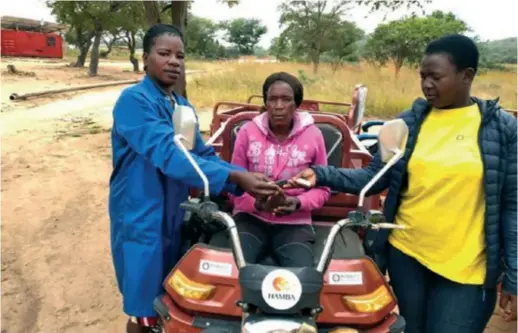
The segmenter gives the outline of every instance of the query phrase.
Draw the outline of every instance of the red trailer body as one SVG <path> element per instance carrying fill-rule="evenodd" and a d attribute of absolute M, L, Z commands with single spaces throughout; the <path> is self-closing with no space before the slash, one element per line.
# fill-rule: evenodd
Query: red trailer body
<path fill-rule="evenodd" d="M 62 37 L 53 33 L 37 32 L 5 29 L 1 29 L 1 56 L 31 57 L 54 58 L 62 58 L 63 54 Z"/>

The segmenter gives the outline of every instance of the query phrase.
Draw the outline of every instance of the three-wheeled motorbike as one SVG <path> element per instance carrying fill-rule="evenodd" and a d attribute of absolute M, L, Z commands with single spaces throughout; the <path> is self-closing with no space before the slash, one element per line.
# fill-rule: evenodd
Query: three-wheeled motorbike
<path fill-rule="evenodd" d="M 358 236 L 351 229 L 372 229 L 397 228 L 401 226 L 386 222 L 379 211 L 365 210 L 365 194 L 403 155 L 408 129 L 402 120 L 393 120 L 383 124 L 379 136 L 379 147 L 384 166 L 360 193 L 357 209 L 350 211 L 347 218 L 338 221 L 328 228 L 324 242 L 316 245 L 315 254 L 318 259 L 314 267 L 297 268 L 291 267 L 278 267 L 272 259 L 254 265 L 245 261 L 234 219 L 209 197 L 209 182 L 192 157 L 189 151 L 194 143 L 192 122 L 175 124 L 175 143 L 182 150 L 204 182 L 204 191 L 201 200 L 194 197 L 181 205 L 186 212 L 187 220 L 195 220 L 200 222 L 201 235 L 198 242 L 191 246 L 166 278 L 163 285 L 166 292 L 155 300 L 155 308 L 161 317 L 165 333 L 269 333 L 278 332 L 323 333 L 361 333 L 404 332 L 405 319 L 395 313 L 396 299 L 384 277 L 371 259 L 362 251 Z M 229 247 L 214 247 L 207 240 L 214 225 L 220 225 L 230 235 Z M 342 248 L 335 246 L 338 239 L 344 244 Z M 193 119 L 192 115 L 175 119 Z"/>

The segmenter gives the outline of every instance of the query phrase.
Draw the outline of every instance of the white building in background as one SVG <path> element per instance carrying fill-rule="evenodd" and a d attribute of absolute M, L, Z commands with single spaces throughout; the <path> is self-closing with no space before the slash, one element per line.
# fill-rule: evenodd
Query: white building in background
<path fill-rule="evenodd" d="M 259 57 L 255 56 L 240 56 L 237 61 L 239 63 L 276 63 L 279 61 L 275 58 L 277 57 L 269 56 Z"/>

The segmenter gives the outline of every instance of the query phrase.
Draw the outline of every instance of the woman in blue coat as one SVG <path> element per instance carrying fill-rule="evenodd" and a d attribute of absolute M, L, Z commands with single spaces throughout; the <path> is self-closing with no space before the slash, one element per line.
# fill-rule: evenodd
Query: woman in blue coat
<path fill-rule="evenodd" d="M 188 198 L 189 187 L 203 188 L 202 181 L 181 150 L 173 143 L 174 129 L 172 118 L 176 105 L 191 106 L 187 100 L 173 92 L 174 85 L 184 72 L 184 46 L 182 34 L 173 26 L 158 23 L 148 30 L 143 39 L 145 77 L 140 83 L 124 90 L 118 100 L 113 111 L 114 122 L 112 132 L 113 172 L 110 179 L 109 211 L 111 223 L 111 247 L 118 285 L 123 297 L 124 312 L 130 316 L 127 326 L 127 333 L 154 332 L 158 327 L 157 315 L 153 307 L 153 300 L 163 292 L 162 283 L 179 258 L 181 241 L 181 227 L 184 213 L 178 206 Z M 211 194 L 217 194 L 223 191 L 236 193 L 244 191 L 256 195 L 270 196 L 279 188 L 262 175 L 249 173 L 219 159 L 212 148 L 205 145 L 198 129 L 192 155 L 209 180 Z"/>

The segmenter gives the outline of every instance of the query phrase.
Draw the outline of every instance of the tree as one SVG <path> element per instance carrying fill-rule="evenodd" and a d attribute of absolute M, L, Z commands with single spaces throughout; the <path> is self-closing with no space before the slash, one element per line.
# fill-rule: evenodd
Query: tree
<path fill-rule="evenodd" d="M 143 6 L 141 2 L 129 1 L 128 2 L 124 2 L 124 4 L 115 15 L 114 20 L 115 20 L 114 25 L 121 31 L 122 37 L 130 53 L 129 59 L 133 66 L 133 72 L 139 72 L 139 61 L 135 56 L 137 41 L 143 37 L 143 30 L 146 25 L 146 19 Z"/>
<path fill-rule="evenodd" d="M 483 41 L 476 39 L 480 54 L 480 61 L 481 67 L 485 67 L 492 68 L 499 67 L 498 64 L 516 64 L 517 60 L 517 46 L 518 42 L 516 37 L 506 38 L 506 39 L 487 41 Z"/>
<path fill-rule="evenodd" d="M 256 46 L 255 48 L 254 46 L 253 54 L 258 57 L 263 57 L 267 55 L 268 53 L 268 51 L 264 48 L 260 46 Z"/>
<path fill-rule="evenodd" d="M 370 12 L 384 11 L 389 10 L 393 11 L 405 7 L 407 11 L 411 11 L 414 15 L 417 10 L 424 14 L 424 4 L 429 4 L 433 1 L 431 0 L 377 0 L 357 0 L 353 1 L 354 5 L 361 6 L 369 8 Z"/>
<path fill-rule="evenodd" d="M 189 14 L 188 16 L 189 28 L 185 33 L 185 45 L 187 54 L 207 58 L 213 58 L 222 53 L 222 46 L 217 42 L 216 34 L 219 28 L 217 24 L 210 19 L 202 18 Z"/>
<path fill-rule="evenodd" d="M 113 47 L 116 43 L 120 41 L 121 37 L 119 28 L 113 28 L 115 29 L 111 29 L 108 33 L 104 34 L 102 38 L 102 43 L 106 44 L 107 50 L 105 51 L 101 51 L 100 54 L 100 58 L 107 58 L 108 56 L 112 51 Z"/>
<path fill-rule="evenodd" d="M 330 39 L 330 44 L 329 51 L 325 53 L 329 57 L 333 67 L 334 72 L 346 61 L 358 61 L 358 42 L 361 41 L 364 36 L 364 32 L 353 23 L 346 21 L 342 21 L 338 28 Z"/>
<path fill-rule="evenodd" d="M 110 29 L 113 25 L 113 18 L 118 9 L 124 5 L 124 2 L 118 1 L 73 1 L 69 2 L 48 0 L 46 5 L 52 9 L 52 12 L 57 18 L 60 23 L 68 24 L 73 27 L 76 32 L 76 40 L 79 46 L 81 52 L 76 65 L 83 66 L 92 38 L 93 38 L 92 50 L 90 57 L 89 75 L 93 76 L 97 75 L 98 64 L 99 60 L 99 48 L 103 32 Z"/>
<path fill-rule="evenodd" d="M 281 14 L 280 25 L 285 27 L 279 38 L 273 41 L 270 51 L 280 58 L 299 58 L 304 55 L 313 65 L 313 71 L 317 73 L 320 60 L 320 56 L 324 54 L 335 62 L 340 62 L 355 56 L 352 54 L 346 55 L 342 51 L 355 53 L 356 42 L 351 44 L 348 37 L 346 45 L 335 46 L 336 31 L 351 27 L 349 22 L 342 19 L 349 9 L 359 6 L 367 8 L 372 12 L 381 11 L 389 11 L 399 9 L 404 9 L 414 12 L 418 10 L 424 10 L 424 5 L 431 2 L 431 0 L 394 0 L 390 1 L 382 0 L 369 0 L 301 1 L 285 0 L 279 7 Z M 354 36 L 359 37 L 358 30 L 351 30 Z M 337 53 L 341 53 L 339 59 Z"/>
<path fill-rule="evenodd" d="M 47 6 L 52 9 L 52 14 L 56 16 L 58 22 L 68 24 L 70 28 L 65 35 L 65 40 L 70 44 L 76 46 L 79 50 L 79 54 L 74 65 L 76 67 L 84 67 L 87 55 L 92 43 L 92 39 L 94 36 L 93 28 L 88 21 L 81 19 L 81 13 L 77 9 L 81 4 L 76 2 L 60 1 L 47 1 Z"/>
<path fill-rule="evenodd" d="M 342 21 L 341 17 L 349 4 L 348 0 L 334 1 L 331 6 L 327 0 L 318 0 L 314 1 L 288 1 L 280 5 L 281 14 L 280 23 L 286 26 L 284 33 L 284 38 L 289 38 L 292 42 L 294 48 L 298 53 L 302 52 L 306 54 L 313 64 L 313 72 L 317 74 L 321 54 L 332 49 L 333 44 L 336 40 L 335 33 L 339 30 L 341 26 L 347 24 Z"/>
<path fill-rule="evenodd" d="M 425 47 L 428 43 L 433 40 L 447 34 L 458 33 L 462 33 L 468 30 L 466 23 L 460 20 L 452 13 L 445 13 L 437 11 L 426 17 L 411 17 L 379 25 L 370 37 L 365 46 L 365 57 L 370 60 L 378 63 L 383 66 L 390 60 L 394 62 L 396 78 L 404 64 L 414 65 L 420 62 Z"/>
<path fill-rule="evenodd" d="M 89 72 L 89 76 L 95 76 L 97 75 L 99 59 L 99 48 L 103 31 L 110 28 L 111 19 L 119 8 L 125 3 L 123 2 L 111 1 L 109 2 L 88 2 L 89 5 L 85 7 L 84 16 L 92 21 L 94 26 L 94 39 L 90 59 Z"/>
<path fill-rule="evenodd" d="M 278 37 L 276 37 L 272 39 L 269 51 L 270 54 L 275 56 L 279 61 L 285 61 L 289 59 L 289 44 L 288 46 L 289 41 L 288 39 L 283 37 L 282 34 Z"/>
<path fill-rule="evenodd" d="M 226 41 L 238 48 L 240 54 L 249 55 L 254 54 L 254 48 L 257 44 L 262 36 L 267 32 L 267 27 L 261 24 L 260 20 L 252 19 L 239 18 L 228 22 L 222 22 L 222 26 L 226 31 Z"/>

